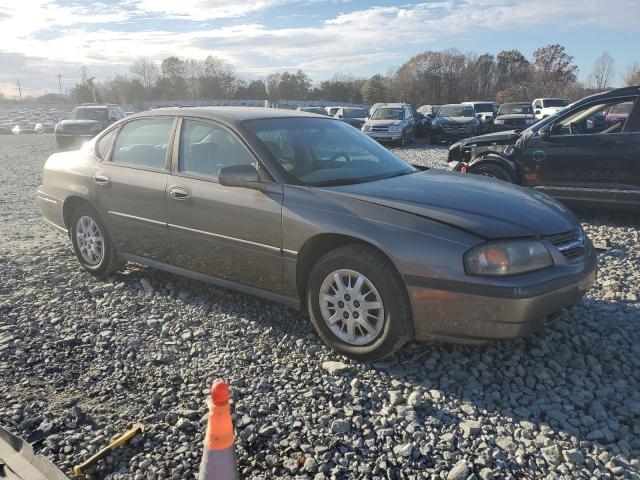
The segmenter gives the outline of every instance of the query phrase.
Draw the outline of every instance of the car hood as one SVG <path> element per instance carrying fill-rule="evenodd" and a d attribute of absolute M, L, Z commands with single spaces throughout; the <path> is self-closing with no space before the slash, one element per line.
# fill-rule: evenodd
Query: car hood
<path fill-rule="evenodd" d="M 435 118 L 435 124 L 467 124 L 471 123 L 476 119 L 473 117 L 448 117 L 440 116 Z"/>
<path fill-rule="evenodd" d="M 531 114 L 504 114 L 496 117 L 496 121 L 498 119 L 508 120 L 519 119 L 533 119 L 535 115 Z"/>
<path fill-rule="evenodd" d="M 563 205 L 542 193 L 497 180 L 471 175 L 434 170 L 422 172 L 373 182 L 327 188 L 337 194 L 348 196 L 362 201 L 403 211 L 436 221 L 448 224 L 488 239 L 547 236 L 564 232 L 574 229 L 577 222 L 572 212 Z"/>
<path fill-rule="evenodd" d="M 94 120 L 87 119 L 79 120 L 73 120 L 69 119 L 67 120 L 63 120 L 59 122 L 58 121 L 58 125 L 71 126 L 88 126 L 86 127 L 92 126 L 97 124 L 101 125 L 102 123 L 98 121 Z"/>
<path fill-rule="evenodd" d="M 482 144 L 514 144 L 521 134 L 513 130 L 509 130 L 470 137 L 460 141 L 450 147 L 450 149 L 465 145 Z"/>

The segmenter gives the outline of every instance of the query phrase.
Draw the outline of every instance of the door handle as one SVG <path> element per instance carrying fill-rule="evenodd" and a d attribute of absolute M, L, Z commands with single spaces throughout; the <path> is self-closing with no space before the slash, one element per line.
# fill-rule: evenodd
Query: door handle
<path fill-rule="evenodd" d="M 108 176 L 106 174 L 99 172 L 97 172 L 94 176 L 94 180 L 96 184 L 101 185 L 107 185 L 110 181 Z"/>
<path fill-rule="evenodd" d="M 186 200 L 190 198 L 190 194 L 188 190 L 182 187 L 176 186 L 174 186 L 169 189 L 169 193 L 170 197 L 176 200 Z"/>

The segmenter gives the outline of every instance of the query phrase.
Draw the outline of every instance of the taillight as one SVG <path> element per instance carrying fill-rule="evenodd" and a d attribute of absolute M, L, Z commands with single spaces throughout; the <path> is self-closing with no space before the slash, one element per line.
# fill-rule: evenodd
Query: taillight
<path fill-rule="evenodd" d="M 463 164 L 460 168 L 460 172 L 463 173 L 467 173 L 467 165 Z"/>

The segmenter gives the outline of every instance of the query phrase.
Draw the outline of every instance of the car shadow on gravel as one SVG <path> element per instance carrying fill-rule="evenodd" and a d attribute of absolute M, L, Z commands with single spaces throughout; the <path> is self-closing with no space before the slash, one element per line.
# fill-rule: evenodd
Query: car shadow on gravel
<path fill-rule="evenodd" d="M 447 409 L 433 412 L 437 416 L 447 416 L 462 437 L 462 423 L 468 420 L 482 419 L 487 420 L 499 416 L 535 434 L 551 432 L 580 448 L 589 448 L 593 443 L 613 456 L 622 453 L 626 458 L 635 459 L 640 455 L 639 426 L 637 419 L 640 414 L 640 377 L 637 359 L 640 353 L 640 308 L 632 303 L 586 299 L 539 334 L 528 338 L 497 342 L 484 346 L 469 346 L 435 343 L 413 343 L 386 361 L 374 365 L 374 369 L 404 383 L 410 388 L 424 390 L 433 401 L 445 396 L 453 413 L 447 415 Z"/>

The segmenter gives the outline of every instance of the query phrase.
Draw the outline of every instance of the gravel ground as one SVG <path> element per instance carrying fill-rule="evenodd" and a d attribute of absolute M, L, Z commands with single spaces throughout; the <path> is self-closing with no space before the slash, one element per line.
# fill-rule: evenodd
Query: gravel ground
<path fill-rule="evenodd" d="M 379 364 L 359 364 L 333 354 L 320 343 L 304 315 L 280 305 L 134 265 L 106 281 L 95 280 L 78 267 L 68 240 L 55 233 L 38 217 L 34 197 L 43 163 L 54 147 L 53 135 L 0 137 L 0 424 L 34 442 L 38 450 L 71 475 L 71 466 L 85 458 L 134 421 L 144 421 L 148 434 L 100 464 L 90 478 L 127 479 L 193 479 L 200 459 L 205 423 L 207 389 L 215 377 L 231 382 L 240 470 L 243 478 L 392 478 L 454 480 L 500 478 L 640 478 L 640 256 L 638 216 L 581 213 L 586 229 L 595 240 L 610 242 L 610 248 L 601 255 L 599 282 L 579 305 L 535 337 L 475 347 L 429 343 L 408 345 L 398 354 Z M 447 150 L 415 147 L 402 150 L 403 157 L 441 166 Z"/>

